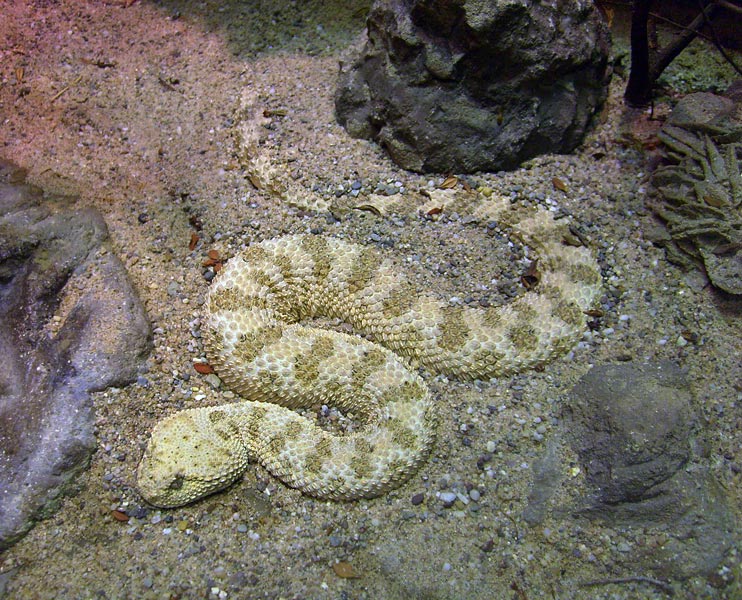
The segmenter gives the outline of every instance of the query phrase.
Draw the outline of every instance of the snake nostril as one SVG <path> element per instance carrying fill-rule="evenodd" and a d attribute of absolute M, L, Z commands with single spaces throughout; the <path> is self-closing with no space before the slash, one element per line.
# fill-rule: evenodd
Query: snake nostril
<path fill-rule="evenodd" d="M 185 478 L 182 474 L 178 474 L 169 485 L 167 489 L 174 490 L 178 490 L 182 488 L 184 483 Z"/>

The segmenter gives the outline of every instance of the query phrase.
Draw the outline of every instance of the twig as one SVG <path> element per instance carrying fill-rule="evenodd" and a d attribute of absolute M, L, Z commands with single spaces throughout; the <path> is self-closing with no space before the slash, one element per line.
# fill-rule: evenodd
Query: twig
<path fill-rule="evenodd" d="M 738 14 L 742 14 L 742 7 L 726 0 L 712 0 L 712 3 L 716 4 L 731 11 L 738 13 Z"/>
<path fill-rule="evenodd" d="M 737 73 L 737 74 L 742 76 L 742 71 L 731 58 L 724 48 L 715 29 L 714 28 L 710 18 L 711 14 L 707 14 L 702 10 L 702 17 L 703 15 L 711 33 L 711 37 L 714 44 L 717 49 L 722 56 L 732 67 Z M 712 5 L 715 4 L 719 6 L 723 6 L 725 5 L 714 3 L 712 0 Z M 725 7 L 729 9 L 729 6 Z"/>
<path fill-rule="evenodd" d="M 663 581 L 643 576 L 632 576 L 630 577 L 592 580 L 580 583 L 580 587 L 588 587 L 613 584 L 637 583 L 646 583 L 656 587 L 670 596 L 674 596 L 674 589 L 667 583 Z"/>
<path fill-rule="evenodd" d="M 713 3 L 706 6 L 700 5 L 700 12 L 690 25 L 684 28 L 684 33 L 665 49 L 657 53 L 655 59 L 655 63 L 650 70 L 650 77 L 652 84 L 656 81 L 666 68 L 690 43 L 699 33 L 703 26 L 710 23 L 710 20 L 717 7 Z"/>
<path fill-rule="evenodd" d="M 56 94 L 51 98 L 50 103 L 52 103 L 60 97 L 69 90 L 72 86 L 78 84 L 82 79 L 82 75 L 79 75 L 74 81 L 63 88 Z"/>

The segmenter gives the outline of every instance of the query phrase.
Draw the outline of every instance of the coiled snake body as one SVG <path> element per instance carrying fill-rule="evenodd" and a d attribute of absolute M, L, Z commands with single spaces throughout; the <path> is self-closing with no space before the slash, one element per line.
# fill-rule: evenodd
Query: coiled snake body
<path fill-rule="evenodd" d="M 338 239 L 297 234 L 263 241 L 231 259 L 212 284 L 206 301 L 202 328 L 208 359 L 226 385 L 245 399 L 231 404 L 181 411 L 161 421 L 154 430 L 138 470 L 138 487 L 146 500 L 161 507 L 180 506 L 225 487 L 240 477 L 253 459 L 286 484 L 318 498 L 349 500 L 380 495 L 404 482 L 417 470 L 433 443 L 437 411 L 425 382 L 409 366 L 418 366 L 459 379 L 484 379 L 529 369 L 569 350 L 585 330 L 585 312 L 592 307 L 600 291 L 600 275 L 595 260 L 585 247 L 568 243 L 568 220 L 557 220 L 545 208 L 513 209 L 506 200 L 490 206 L 490 213 L 539 254 L 540 283 L 505 306 L 485 309 L 450 305 L 430 295 L 418 293 L 376 250 Z M 328 404 L 352 414 L 362 425 L 343 436 L 326 431 L 291 409 Z M 301 321 L 321 316 L 341 319 L 375 342 L 340 332 L 301 325 Z"/>

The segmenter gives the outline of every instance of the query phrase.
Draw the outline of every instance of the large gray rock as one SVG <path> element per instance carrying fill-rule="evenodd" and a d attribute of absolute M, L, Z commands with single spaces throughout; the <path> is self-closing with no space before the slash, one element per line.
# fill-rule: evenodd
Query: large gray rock
<path fill-rule="evenodd" d="M 586 517 L 629 533 L 662 535 L 667 539 L 661 547 L 636 547 L 629 557 L 632 568 L 678 579 L 713 573 L 729 549 L 739 541 L 729 504 L 721 487 L 713 478 L 703 460 L 700 426 L 692 409 L 691 391 L 683 371 L 671 362 L 606 365 L 594 367 L 573 389 L 565 405 L 561 432 L 535 467 L 533 484 L 524 518 L 532 524 L 542 522 L 549 512 L 558 517 Z M 559 488 L 564 479 L 562 451 L 567 444 L 576 452 L 585 480 L 585 496 L 557 502 Z"/>
<path fill-rule="evenodd" d="M 150 327 L 140 302 L 131 286 L 122 263 L 107 247 L 108 233 L 102 217 L 95 210 L 63 207 L 64 201 L 45 198 L 30 186 L 9 184 L 10 167 L 0 164 L 0 375 L 0 549 L 5 548 L 25 533 L 35 521 L 53 511 L 75 476 L 87 466 L 95 445 L 91 392 L 132 382 L 151 347 Z"/>
<path fill-rule="evenodd" d="M 674 504 L 676 499 L 670 494 L 657 493 L 661 485 L 672 477 L 690 460 L 691 450 L 689 442 L 694 426 L 690 392 L 683 372 L 674 364 L 668 363 L 633 365 L 632 363 L 594 367 L 572 390 L 570 402 L 565 406 L 565 418 L 569 420 L 568 436 L 581 461 L 594 496 L 588 499 L 588 505 L 604 511 L 613 506 L 618 512 L 624 505 L 631 506 L 641 502 Z M 649 516 L 645 506 L 643 510 Z"/>
<path fill-rule="evenodd" d="M 607 95 L 609 34 L 592 1 L 545 3 L 532 0 L 376 0 L 367 19 L 367 42 L 356 58 L 342 66 L 335 104 L 337 119 L 353 136 L 377 140 L 389 153 L 394 161 L 404 168 L 421 172 L 469 172 L 511 169 L 537 154 L 572 151 L 580 142 L 595 111 Z"/>

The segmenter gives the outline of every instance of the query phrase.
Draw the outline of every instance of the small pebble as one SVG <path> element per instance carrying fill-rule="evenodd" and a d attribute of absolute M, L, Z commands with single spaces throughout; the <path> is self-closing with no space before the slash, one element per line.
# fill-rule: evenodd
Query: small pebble
<path fill-rule="evenodd" d="M 458 498 L 456 493 L 447 491 L 440 494 L 440 499 L 446 509 L 447 508 L 452 506 Z"/>
<path fill-rule="evenodd" d="M 217 375 L 213 373 L 211 373 L 205 377 L 205 381 L 214 389 L 218 389 L 221 385 L 221 381 Z"/>
<path fill-rule="evenodd" d="M 422 493 L 416 493 L 418 494 L 414 494 L 411 498 L 411 501 L 412 505 L 416 506 L 421 504 L 424 500 L 424 494 Z"/>
<path fill-rule="evenodd" d="M 134 518 L 142 520 L 146 518 L 149 512 L 147 508 L 140 506 L 133 510 L 134 511 L 129 511 L 129 515 Z"/>

